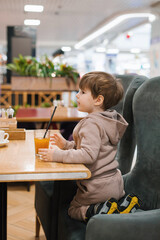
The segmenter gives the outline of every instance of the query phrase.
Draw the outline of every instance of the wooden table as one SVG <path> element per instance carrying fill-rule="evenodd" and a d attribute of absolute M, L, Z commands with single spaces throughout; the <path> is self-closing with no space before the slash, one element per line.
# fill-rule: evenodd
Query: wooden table
<path fill-rule="evenodd" d="M 51 116 L 51 108 L 41 108 L 37 107 L 39 108 L 21 108 L 17 110 L 16 117 L 18 122 L 48 122 Z M 57 117 L 55 114 L 52 120 L 54 122 L 65 122 L 78 121 L 85 117 L 87 114 L 88 113 L 80 112 L 76 109 L 78 108 L 67 108 L 67 114 L 58 115 Z"/>
<path fill-rule="evenodd" d="M 0 223 L 0 240 L 7 240 L 7 182 L 29 181 L 52 180 L 61 180 L 82 179 L 86 179 L 90 177 L 90 172 L 84 165 L 80 164 L 68 164 L 48 162 L 43 162 L 36 159 L 35 160 L 34 142 L 33 131 L 26 131 L 26 140 L 11 140 L 6 147 L 1 147 L 0 150 Z"/>

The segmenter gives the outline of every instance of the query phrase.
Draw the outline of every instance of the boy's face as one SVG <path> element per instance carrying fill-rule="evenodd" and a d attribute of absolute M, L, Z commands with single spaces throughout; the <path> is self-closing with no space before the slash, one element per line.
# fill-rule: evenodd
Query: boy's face
<path fill-rule="evenodd" d="M 80 89 L 76 96 L 77 98 L 78 110 L 84 112 L 91 113 L 95 111 L 95 103 L 96 99 L 93 99 L 92 94 L 91 96 L 91 91 L 88 89 L 80 90 L 82 89 Z"/>

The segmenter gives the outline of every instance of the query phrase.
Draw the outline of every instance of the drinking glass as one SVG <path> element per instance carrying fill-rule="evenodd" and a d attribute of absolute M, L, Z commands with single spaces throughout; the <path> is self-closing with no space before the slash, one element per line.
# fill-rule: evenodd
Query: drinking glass
<path fill-rule="evenodd" d="M 48 130 L 46 135 L 44 139 L 44 135 L 46 130 L 44 129 L 37 129 L 39 130 L 34 130 L 34 136 L 35 150 L 35 154 L 36 158 L 41 159 L 41 155 L 39 154 L 38 153 L 38 149 L 41 148 L 49 148 L 50 134 L 50 130 Z"/>

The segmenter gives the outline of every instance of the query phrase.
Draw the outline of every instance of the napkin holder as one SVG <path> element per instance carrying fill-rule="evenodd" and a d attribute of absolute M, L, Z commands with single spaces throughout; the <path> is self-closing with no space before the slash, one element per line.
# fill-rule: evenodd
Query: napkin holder
<path fill-rule="evenodd" d="M 4 130 L 5 132 L 9 134 L 9 140 L 25 140 L 26 135 L 25 130 L 26 129 L 23 129 L 17 128 L 17 122 L 16 117 L 12 117 L 14 118 L 0 118 L 0 130 Z"/>
<path fill-rule="evenodd" d="M 9 138 L 7 139 L 12 140 L 25 140 L 26 138 L 26 134 L 25 129 L 18 128 L 16 129 L 9 129 L 4 128 L 0 129 L 3 130 L 7 133 L 9 134 Z"/>

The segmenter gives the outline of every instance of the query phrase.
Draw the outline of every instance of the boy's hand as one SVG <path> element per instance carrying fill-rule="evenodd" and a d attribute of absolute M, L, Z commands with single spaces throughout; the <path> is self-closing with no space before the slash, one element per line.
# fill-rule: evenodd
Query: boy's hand
<path fill-rule="evenodd" d="M 38 154 L 41 155 L 41 160 L 46 161 L 54 161 L 54 150 L 58 148 L 58 147 L 54 145 L 51 149 L 45 148 L 41 148 L 38 150 Z"/>
<path fill-rule="evenodd" d="M 62 134 L 58 134 L 56 133 L 50 137 L 51 144 L 52 146 L 55 145 L 59 147 L 60 149 L 64 149 L 66 143 L 66 139 L 62 137 L 64 136 L 60 135 Z"/>

